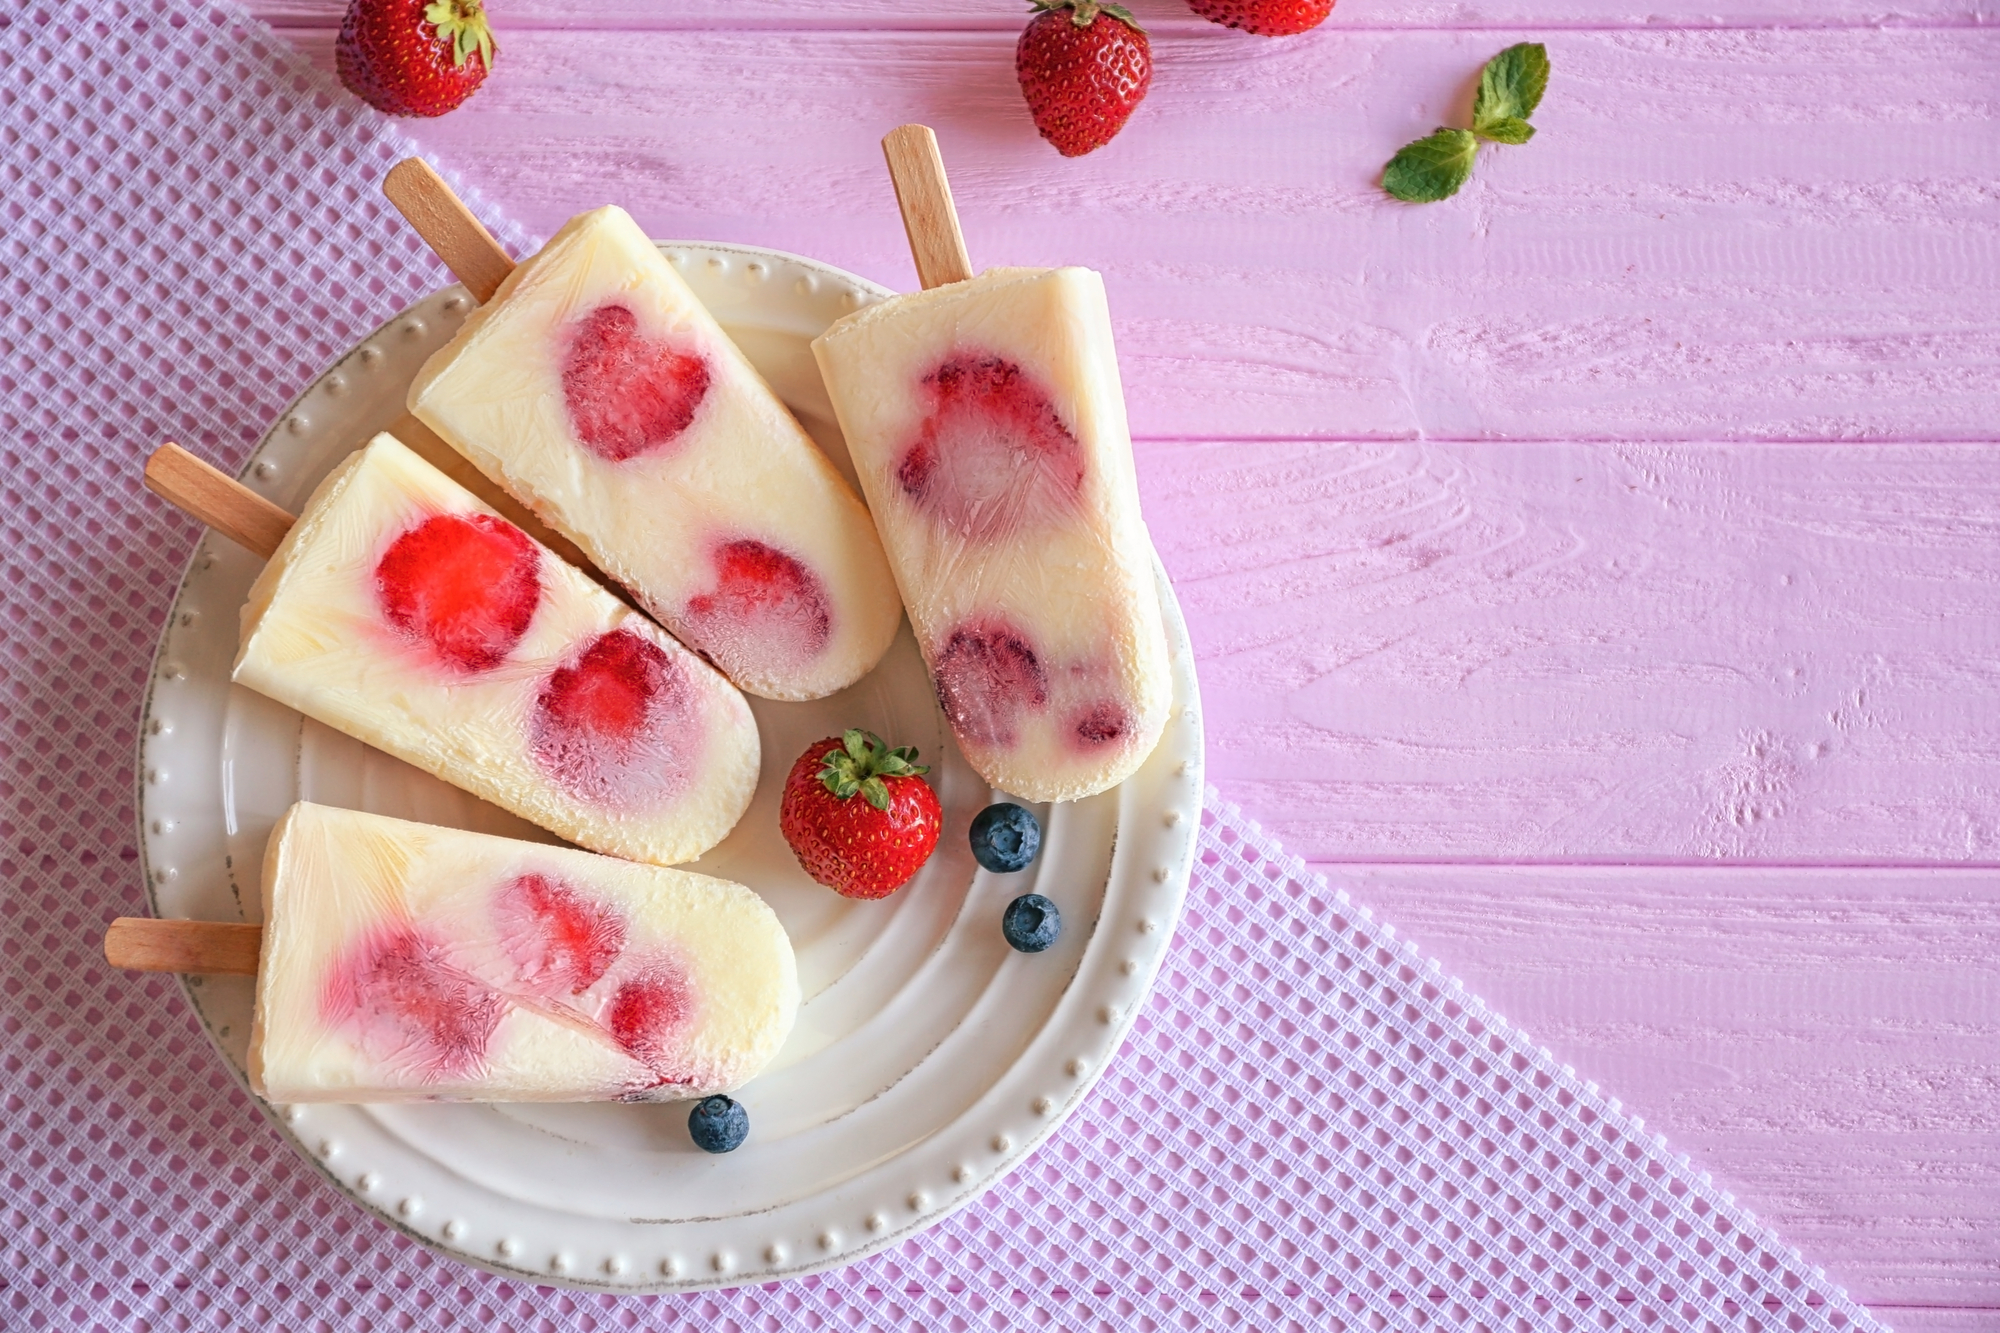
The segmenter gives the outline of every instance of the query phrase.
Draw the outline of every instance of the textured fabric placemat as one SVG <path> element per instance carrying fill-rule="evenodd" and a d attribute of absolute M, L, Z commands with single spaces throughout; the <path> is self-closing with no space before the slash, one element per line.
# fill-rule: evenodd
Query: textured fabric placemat
<path fill-rule="evenodd" d="M 1880 1326 L 1687 1162 L 1211 794 L 1188 911 L 1149 1007 L 1091 1099 L 1045 1147 L 972 1207 L 889 1253 L 813 1279 L 692 1297 L 593 1297 L 494 1278 L 433 1255 L 352 1206 L 292 1155 L 226 1073 L 169 979 L 111 972 L 98 950 L 108 920 L 145 911 L 135 843 L 132 754 L 149 655 L 196 530 L 140 491 L 139 463 L 154 443 L 173 437 L 232 469 L 300 384 L 397 308 L 446 279 L 379 196 L 379 177 L 409 144 L 236 12 L 130 0 L 90 9 L 37 3 L 0 17 L 0 169 L 5 171 L 0 348 L 5 695 L 0 771 L 0 1324 L 10 1329 L 527 1329 L 1015 1328 L 1870 1329 Z"/>

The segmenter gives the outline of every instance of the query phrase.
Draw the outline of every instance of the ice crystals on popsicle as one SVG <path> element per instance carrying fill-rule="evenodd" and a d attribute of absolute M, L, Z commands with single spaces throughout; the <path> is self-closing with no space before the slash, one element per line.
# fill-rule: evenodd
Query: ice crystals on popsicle
<path fill-rule="evenodd" d="M 901 612 L 877 534 L 858 497 L 654 245 L 622 209 L 607 206 L 578 216 L 510 274 L 446 347 L 429 359 L 409 391 L 409 409 L 478 468 L 578 546 L 652 616 L 750 693 L 791 701 L 823 697 L 856 681 L 877 663 L 895 634 Z"/>
<path fill-rule="evenodd" d="M 694 859 L 736 824 L 754 791 L 759 762 L 757 727 L 744 698 L 713 669 L 576 569 L 541 547 L 394 439 L 382 434 L 324 480 L 250 592 L 233 679 L 589 848 L 663 865 Z"/>
<path fill-rule="evenodd" d="M 796 1014 L 800 995 L 791 945 L 771 908 L 742 885 L 676 870 L 300 802 L 279 821 L 263 866 L 264 921 L 249 1071 L 254 1090 L 277 1102 L 682 1100 L 727 1091 L 752 1078 L 781 1047 Z"/>

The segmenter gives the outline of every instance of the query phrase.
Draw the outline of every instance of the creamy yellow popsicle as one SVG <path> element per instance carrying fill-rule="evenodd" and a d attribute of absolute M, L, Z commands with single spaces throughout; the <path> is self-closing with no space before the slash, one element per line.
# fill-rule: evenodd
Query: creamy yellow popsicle
<path fill-rule="evenodd" d="M 409 409 L 489 477 L 575 543 L 655 618 L 751 694 L 790 701 L 823 697 L 859 679 L 881 658 L 897 630 L 901 610 L 874 527 L 861 501 L 635 222 L 619 208 L 607 207 L 577 216 L 508 276 L 496 293 L 424 367 L 409 391 Z"/>
<path fill-rule="evenodd" d="M 1155 748 L 1172 696 L 1169 654 L 1136 480 L 1102 279 L 1091 270 L 1013 268 L 885 301 L 837 321 L 812 344 L 941 704 L 969 763 L 993 785 L 1031 800 L 1069 800 L 1105 790 L 1131 774 Z"/>
<path fill-rule="evenodd" d="M 563 849 L 302 803 L 281 818 L 267 850 L 263 882 L 264 918 L 249 1072 L 253 1089 L 274 1102 L 680 1100 L 735 1089 L 765 1067 L 789 1034 L 800 999 L 793 950 L 775 914 L 754 892 L 730 881 Z"/>
<path fill-rule="evenodd" d="M 691 860 L 723 838 L 749 805 L 759 769 L 759 734 L 746 700 L 729 682 L 666 633 L 504 520 L 388 435 L 379 435 L 324 480 L 250 591 L 233 679 L 590 849 L 661 865 Z"/>

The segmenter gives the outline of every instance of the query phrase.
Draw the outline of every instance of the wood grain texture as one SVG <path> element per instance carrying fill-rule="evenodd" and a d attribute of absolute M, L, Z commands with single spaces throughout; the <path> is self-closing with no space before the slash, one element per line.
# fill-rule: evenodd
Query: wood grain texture
<path fill-rule="evenodd" d="M 2000 1138 L 1992 1128 L 2000 1091 L 2000 871 L 1453 867 L 1323 868 L 1510 1019 L 1648 1121 L 1865 1303 L 2000 1305 Z"/>
<path fill-rule="evenodd" d="M 1012 38 L 1003 33 L 520 32 L 504 63 L 467 112 L 410 126 L 425 147 L 544 234 L 578 210 L 615 199 L 656 236 L 765 244 L 829 260 L 905 290 L 916 283 L 875 144 L 891 126 L 919 119 L 939 132 L 970 249 L 981 264 L 1083 262 L 1106 273 L 1135 433 L 1151 437 L 1735 439 L 1989 439 L 2000 420 L 2000 82 L 2000 31 L 1350 33 L 1341 41 L 1247 43 L 1221 31 L 1159 38 L 1154 93 L 1110 148 L 1068 162 L 1035 135 L 1012 74 Z M 1404 142 L 1465 115 L 1479 65 L 1502 45 L 1524 37 L 1547 41 L 1555 70 L 1533 144 L 1485 150 L 1468 189 L 1443 205 L 1402 206 L 1378 190 L 1380 165 Z"/>
<path fill-rule="evenodd" d="M 478 304 L 488 302 L 516 265 L 507 252 L 429 164 L 417 157 L 398 162 L 388 173 L 382 186 L 385 195 Z"/>
<path fill-rule="evenodd" d="M 144 465 L 143 482 L 152 493 L 262 558 L 273 555 L 296 520 L 293 515 L 171 441 L 156 448 Z"/>
<path fill-rule="evenodd" d="M 105 960 L 113 967 L 131 970 L 216 975 L 255 975 L 258 967 L 262 925 L 145 918 L 117 918 L 107 930 L 104 943 Z"/>
<path fill-rule="evenodd" d="M 903 125 L 891 131 L 882 141 L 884 156 L 921 287 L 928 289 L 970 279 L 975 273 L 957 217 L 945 166 L 933 131 L 925 125 Z"/>
<path fill-rule="evenodd" d="M 1620 7 L 1584 0 L 1342 0 L 1324 27 L 1298 41 L 1338 41 L 1352 31 L 1536 26 L 1583 28 L 1660 28 L 1888 26 L 1968 26 L 1993 22 L 2000 9 L 1992 0 L 1658 0 L 1643 6 Z M 984 0 L 933 0 L 920 6 L 897 0 L 737 0 L 724 7 L 688 0 L 507 0 L 489 9 L 503 50 L 513 32 L 543 28 L 638 30 L 706 30 L 735 27 L 792 30 L 985 30 L 1018 32 L 1026 23 L 1025 9 Z M 256 0 L 248 7 L 268 22 L 285 27 L 337 28 L 348 0 Z M 1181 0 L 1130 0 L 1129 6 L 1150 33 L 1208 33 L 1214 26 L 1193 16 Z"/>
<path fill-rule="evenodd" d="M 1268 43 L 1192 21 L 1174 0 L 1138 0 L 1159 64 L 1149 100 L 1109 149 L 1066 163 L 1035 136 L 1011 74 L 1020 16 L 971 0 L 914 8 L 887 0 L 741 0 L 722 11 L 677 0 L 508 0 L 497 74 L 464 112 L 410 127 L 427 149 L 544 234 L 582 207 L 621 202 L 655 235 L 777 245 L 910 289 L 916 283 L 875 145 L 891 126 L 921 119 L 940 134 L 972 250 L 982 263 L 1089 263 L 1108 275 L 1150 523 L 1192 623 L 1206 701 L 1212 773 L 1230 797 L 1329 868 L 1513 1018 L 1643 1114 L 1902 1330 L 2000 1329 L 2000 1143 L 1993 1122 L 2000 879 L 2000 456 L 1976 444 L 2000 438 L 2000 39 L 1992 0 L 1673 0 L 1614 12 L 1585 0 L 1345 0 L 1319 34 Z M 1413 209 L 1382 197 L 1376 173 L 1401 143 L 1465 115 L 1478 65 L 1513 40 L 1545 40 L 1555 68 L 1534 144 L 1486 153 L 1460 198 Z M 322 66 L 344 0 L 255 0 Z"/>
<path fill-rule="evenodd" d="M 1871 1307 L 1871 1312 L 1897 1333 L 1991 1333 L 2000 1327 L 2000 1307 L 1907 1306 L 1883 1304 Z"/>
<path fill-rule="evenodd" d="M 1749 446 L 1514 444 L 1152 443 L 1140 446 L 1141 489 L 1155 539 L 1183 602 L 1201 663 L 1211 779 L 1309 859 L 2000 863 L 2000 467 L 1988 446 Z"/>

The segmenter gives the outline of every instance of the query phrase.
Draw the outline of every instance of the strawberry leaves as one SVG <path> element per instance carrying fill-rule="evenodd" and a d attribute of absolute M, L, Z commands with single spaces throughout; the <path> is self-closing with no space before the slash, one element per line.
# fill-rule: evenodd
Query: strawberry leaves
<path fill-rule="evenodd" d="M 1038 14 L 1046 12 L 1058 12 L 1069 8 L 1071 22 L 1077 27 L 1088 28 L 1100 13 L 1104 13 L 1138 31 L 1143 33 L 1144 29 L 1130 10 L 1121 4 L 1104 2 L 1100 0 L 1030 0 L 1031 12 Z"/>
<path fill-rule="evenodd" d="M 850 728 L 843 733 L 842 747 L 825 754 L 818 777 L 831 795 L 844 800 L 858 793 L 872 806 L 885 812 L 889 809 L 890 797 L 884 778 L 921 776 L 929 771 L 928 766 L 916 764 L 917 750 L 909 746 L 890 748 L 877 734 Z"/>
<path fill-rule="evenodd" d="M 424 11 L 424 20 L 435 26 L 440 39 L 452 43 L 454 66 L 463 66 L 471 53 L 476 50 L 483 65 L 490 70 L 495 48 L 490 29 L 483 12 L 483 0 L 433 0 Z"/>
<path fill-rule="evenodd" d="M 1433 202 L 1454 196 L 1471 174 L 1480 141 L 1521 145 L 1533 137 L 1536 129 L 1526 119 L 1538 108 L 1546 88 L 1551 66 L 1543 43 L 1523 43 L 1504 49 L 1484 65 L 1475 99 L 1471 130 L 1440 128 L 1432 134 L 1405 146 L 1385 165 L 1381 185 L 1392 197 L 1410 203 Z"/>

